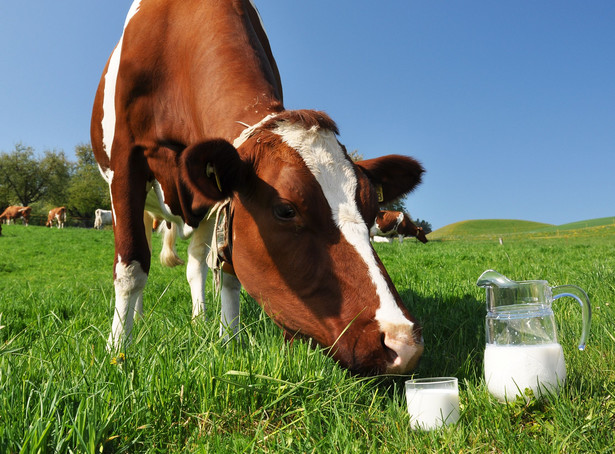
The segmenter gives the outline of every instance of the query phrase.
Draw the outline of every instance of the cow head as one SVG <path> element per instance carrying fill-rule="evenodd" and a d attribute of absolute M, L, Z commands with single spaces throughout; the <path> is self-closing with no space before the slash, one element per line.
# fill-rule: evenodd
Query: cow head
<path fill-rule="evenodd" d="M 405 307 L 391 280 L 369 241 L 369 226 L 378 213 L 379 203 L 394 199 L 412 190 L 420 181 L 423 168 L 414 159 L 395 155 L 353 163 L 336 137 L 337 127 L 324 113 L 310 111 L 282 112 L 245 132 L 236 149 L 225 141 L 214 141 L 193 146 L 183 151 L 181 164 L 183 178 L 194 193 L 194 204 L 209 205 L 213 202 L 231 196 L 233 209 L 232 242 L 232 263 L 238 278 L 248 293 L 256 299 L 270 317 L 290 336 L 308 337 L 330 350 L 331 355 L 344 366 L 357 373 L 404 373 L 415 367 L 423 350 L 421 329 Z"/>
<path fill-rule="evenodd" d="M 418 240 L 425 244 L 426 242 L 427 244 L 428 240 L 424 231 L 422 227 L 417 227 L 416 232 L 416 236 Z"/>
<path fill-rule="evenodd" d="M 413 236 L 417 238 L 420 242 L 425 243 L 429 242 L 422 227 L 419 227 L 414 224 L 408 214 L 404 213 L 402 222 L 400 224 L 397 229 L 397 231 L 400 235 L 407 236 Z"/>

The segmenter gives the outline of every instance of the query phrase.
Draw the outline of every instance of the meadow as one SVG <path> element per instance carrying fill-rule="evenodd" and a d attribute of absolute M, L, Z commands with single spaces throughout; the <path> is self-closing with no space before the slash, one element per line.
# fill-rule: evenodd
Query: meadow
<path fill-rule="evenodd" d="M 49 230 L 43 227 L 3 226 L 0 242 L 0 453 L 240 452 L 311 453 L 441 453 L 615 452 L 615 229 L 596 223 L 563 229 L 496 232 L 441 234 L 425 245 L 413 240 L 375 245 L 406 305 L 424 326 L 425 352 L 415 377 L 456 376 L 460 382 L 461 419 L 456 425 L 432 432 L 410 431 L 403 389 L 405 377 L 355 377 L 339 367 L 321 349 L 301 342 L 286 344 L 281 333 L 250 297 L 242 292 L 242 328 L 237 339 L 226 343 L 218 337 L 218 305 L 211 296 L 206 320 L 190 322 L 190 298 L 183 267 L 167 269 L 154 260 L 144 299 L 145 316 L 135 327 L 133 343 L 122 356 L 110 354 L 105 348 L 113 311 L 112 263 L 113 259 L 113 232 L 73 228 Z M 491 267 L 513 279 L 547 279 L 551 285 L 575 284 L 587 290 L 593 306 L 592 330 L 585 352 L 576 349 L 581 326 L 579 306 L 570 298 L 556 300 L 554 307 L 569 374 L 560 394 L 501 405 L 489 396 L 483 377 L 485 291 L 475 285 L 478 275 Z M 154 255 L 160 251 L 160 238 L 154 234 Z M 177 249 L 185 257 L 186 242 Z"/>

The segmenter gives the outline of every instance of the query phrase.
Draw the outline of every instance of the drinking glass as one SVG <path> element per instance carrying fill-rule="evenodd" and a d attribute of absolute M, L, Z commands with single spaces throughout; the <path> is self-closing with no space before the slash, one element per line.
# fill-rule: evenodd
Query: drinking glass
<path fill-rule="evenodd" d="M 433 430 L 444 425 L 453 424 L 457 422 L 459 418 L 459 403 L 458 380 L 456 377 L 441 377 L 437 378 L 426 378 L 407 380 L 405 383 L 407 406 L 411 421 L 411 427 L 414 429 Z"/>

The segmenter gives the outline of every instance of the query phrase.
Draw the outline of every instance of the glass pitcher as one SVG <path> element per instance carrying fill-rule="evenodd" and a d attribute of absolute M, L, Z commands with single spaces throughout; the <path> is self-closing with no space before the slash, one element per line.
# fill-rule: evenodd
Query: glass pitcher
<path fill-rule="evenodd" d="M 578 349 L 584 350 L 590 328 L 591 308 L 589 299 L 585 291 L 574 285 L 564 285 L 551 288 L 546 281 L 540 280 L 514 282 L 494 270 L 487 270 L 478 278 L 477 285 L 486 289 L 487 316 L 486 321 L 486 346 L 484 358 L 485 379 L 490 393 L 501 402 L 514 400 L 518 395 L 523 395 L 528 387 L 537 397 L 549 391 L 557 394 L 566 377 L 566 370 L 562 348 L 558 341 L 555 320 L 551 305 L 554 300 L 566 296 L 575 298 L 582 307 L 582 332 Z"/>

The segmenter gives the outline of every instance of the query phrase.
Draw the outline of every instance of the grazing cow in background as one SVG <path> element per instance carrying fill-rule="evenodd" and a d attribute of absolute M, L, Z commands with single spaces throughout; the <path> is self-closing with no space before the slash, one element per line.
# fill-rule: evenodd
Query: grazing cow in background
<path fill-rule="evenodd" d="M 284 110 L 279 75 L 259 14 L 250 0 L 219 1 L 183 0 L 169 1 L 135 0 L 128 14 L 122 36 L 107 62 L 94 102 L 91 128 L 92 146 L 102 174 L 110 186 L 114 224 L 115 246 L 114 281 L 116 302 L 109 347 L 118 350 L 129 341 L 135 309 L 140 310 L 151 258 L 146 231 L 150 231 L 151 212 L 172 223 L 170 231 L 192 239 L 188 249 L 187 277 L 190 285 L 195 318 L 205 312 L 205 285 L 208 266 L 222 271 L 222 321 L 230 332 L 236 329 L 241 285 L 257 300 L 267 314 L 282 328 L 287 339 L 310 338 L 325 348 L 343 366 L 357 373 L 406 373 L 415 367 L 424 348 L 420 327 L 408 311 L 369 241 L 369 229 L 378 212 L 378 203 L 390 201 L 411 191 L 420 181 L 424 168 L 411 157 L 394 155 L 353 163 L 338 140 L 338 127 L 324 112 Z"/>
<path fill-rule="evenodd" d="M 407 214 L 399 211 L 395 211 L 381 210 L 378 215 L 370 231 L 370 236 L 375 240 L 379 237 L 391 238 L 395 236 L 399 238 L 400 244 L 404 237 L 413 236 L 423 243 L 427 243 L 428 241 L 422 228 L 415 225 Z"/>
<path fill-rule="evenodd" d="M 59 229 L 64 227 L 66 220 L 66 207 L 56 207 L 49 211 L 46 226 L 51 228 L 55 220 Z"/>
<path fill-rule="evenodd" d="M 101 229 L 105 225 L 112 225 L 112 212 L 109 210 L 95 209 L 95 217 L 94 228 Z"/>
<path fill-rule="evenodd" d="M 13 222 L 20 217 L 24 219 L 24 223 L 27 227 L 29 224 L 29 220 L 31 213 L 31 207 L 27 206 L 9 206 L 0 216 L 0 221 L 3 221 L 7 224 L 15 223 Z"/>

